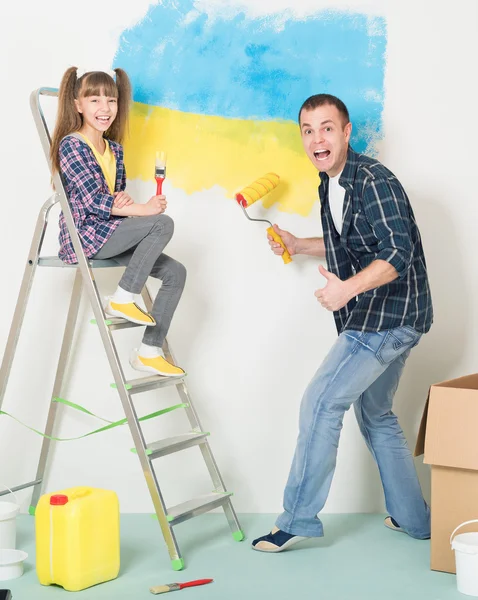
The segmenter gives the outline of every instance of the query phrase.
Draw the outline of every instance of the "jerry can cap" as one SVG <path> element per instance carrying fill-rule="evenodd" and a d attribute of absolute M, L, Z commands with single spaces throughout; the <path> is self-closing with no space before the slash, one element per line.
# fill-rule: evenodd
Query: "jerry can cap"
<path fill-rule="evenodd" d="M 50 505 L 64 505 L 69 502 L 68 501 L 68 496 L 61 494 L 55 494 L 50 497 Z"/>

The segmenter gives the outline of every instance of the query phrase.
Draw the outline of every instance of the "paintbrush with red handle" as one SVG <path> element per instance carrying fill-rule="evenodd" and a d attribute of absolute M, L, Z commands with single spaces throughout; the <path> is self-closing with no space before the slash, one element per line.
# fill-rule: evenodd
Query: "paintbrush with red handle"
<path fill-rule="evenodd" d="M 183 583 L 175 583 L 164 585 L 156 586 L 150 588 L 150 592 L 154 594 L 159 594 L 174 591 L 180 590 L 184 588 L 198 586 L 207 584 L 213 582 L 213 579 L 202 579 Z"/>
<path fill-rule="evenodd" d="M 162 187 L 164 180 L 166 176 L 166 153 L 163 151 L 156 151 L 155 170 L 155 177 L 157 185 L 156 195 L 162 195 Z"/>

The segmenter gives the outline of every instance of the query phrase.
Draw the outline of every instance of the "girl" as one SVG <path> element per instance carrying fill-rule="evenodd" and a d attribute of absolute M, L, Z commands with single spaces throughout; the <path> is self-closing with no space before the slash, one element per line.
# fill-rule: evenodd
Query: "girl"
<path fill-rule="evenodd" d="M 114 259 L 117 264 L 127 267 L 113 296 L 109 298 L 104 312 L 147 326 L 141 346 L 131 353 L 130 363 L 135 369 L 165 376 L 183 376 L 185 371 L 165 360 L 162 347 L 185 284 L 186 271 L 183 265 L 162 252 L 172 237 L 174 228 L 172 219 L 164 214 L 167 204 L 165 196 L 154 196 L 145 204 L 136 204 L 125 191 L 126 177 L 121 143 L 126 129 L 132 89 L 127 74 L 122 69 L 115 69 L 115 79 L 103 71 L 90 71 L 78 77 L 76 67 L 71 67 L 65 72 L 60 85 L 58 115 L 51 146 L 51 159 L 53 170 L 61 173 L 78 233 L 87 258 Z M 140 293 L 149 275 L 162 280 L 162 285 L 155 300 L 151 315 L 145 312 L 135 303 L 135 295 Z M 77 260 L 64 216 L 60 213 L 59 257 L 68 264 L 76 264 Z"/>

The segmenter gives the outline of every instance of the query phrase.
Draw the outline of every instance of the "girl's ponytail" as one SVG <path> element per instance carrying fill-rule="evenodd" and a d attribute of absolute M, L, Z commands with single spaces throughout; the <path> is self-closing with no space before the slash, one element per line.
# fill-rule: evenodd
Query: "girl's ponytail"
<path fill-rule="evenodd" d="M 118 142 L 122 144 L 127 129 L 129 112 L 130 108 L 132 92 L 131 84 L 128 76 L 124 70 L 119 68 L 114 69 L 116 76 L 116 85 L 118 92 L 118 111 L 117 116 L 111 127 L 106 134 L 108 138 Z"/>
<path fill-rule="evenodd" d="M 50 153 L 50 157 L 52 165 L 52 173 L 58 172 L 60 167 L 59 150 L 60 142 L 68 134 L 80 129 L 82 124 L 82 119 L 75 106 L 75 90 L 77 86 L 77 67 L 70 67 L 64 74 L 60 85 L 58 103 L 57 119 L 52 138 Z"/>

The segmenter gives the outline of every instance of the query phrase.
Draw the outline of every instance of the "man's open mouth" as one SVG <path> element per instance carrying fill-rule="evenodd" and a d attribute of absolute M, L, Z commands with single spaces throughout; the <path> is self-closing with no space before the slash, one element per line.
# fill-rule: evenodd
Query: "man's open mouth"
<path fill-rule="evenodd" d="M 325 150 L 318 150 L 314 151 L 314 155 L 317 161 L 325 160 L 330 154 L 330 152 L 331 151 L 323 149 Z"/>

